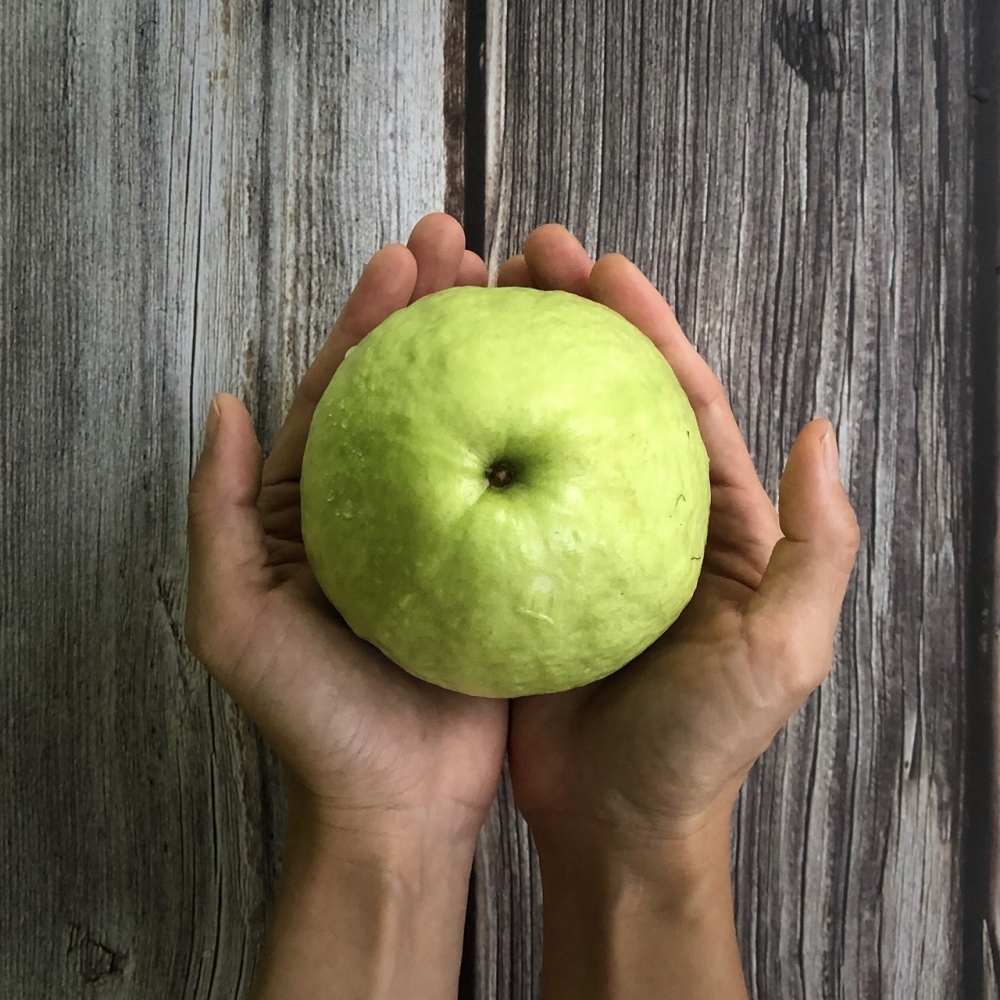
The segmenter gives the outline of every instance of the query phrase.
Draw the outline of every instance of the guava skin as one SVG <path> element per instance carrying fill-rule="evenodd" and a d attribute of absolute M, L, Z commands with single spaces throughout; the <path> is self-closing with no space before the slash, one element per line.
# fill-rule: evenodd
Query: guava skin
<path fill-rule="evenodd" d="M 322 590 L 353 630 L 414 676 L 465 694 L 506 697 L 562 691 L 589 683 L 618 670 L 665 631 L 692 597 L 702 566 L 710 502 L 708 459 L 690 403 L 665 359 L 644 335 L 614 311 L 571 293 L 520 288 L 457 287 L 424 297 L 394 314 L 347 353 L 317 408 L 306 445 L 300 485 L 302 533 L 309 561 Z"/>

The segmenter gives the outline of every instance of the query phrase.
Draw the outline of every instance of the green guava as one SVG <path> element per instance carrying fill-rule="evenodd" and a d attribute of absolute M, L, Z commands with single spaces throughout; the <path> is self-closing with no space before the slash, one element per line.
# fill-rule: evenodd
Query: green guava
<path fill-rule="evenodd" d="M 611 309 L 569 293 L 521 288 L 462 287 L 431 294 L 396 312 L 348 352 L 315 410 L 300 475 L 302 529 L 308 560 L 324 592 L 352 629 L 413 675 L 443 687 L 473 695 L 510 697 L 571 689 L 619 670 L 665 631 L 691 599 L 702 566 L 710 502 L 708 459 L 690 403 L 665 358 L 640 331 Z"/>

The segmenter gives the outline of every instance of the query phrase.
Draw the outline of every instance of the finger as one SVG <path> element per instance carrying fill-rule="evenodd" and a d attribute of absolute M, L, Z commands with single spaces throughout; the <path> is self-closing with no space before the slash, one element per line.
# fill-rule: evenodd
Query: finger
<path fill-rule="evenodd" d="M 555 224 L 546 224 L 535 229 L 527 237 L 524 244 L 524 256 L 534 287 L 546 290 L 561 290 L 589 298 L 591 294 L 589 281 L 593 262 L 578 240 L 565 227 Z"/>
<path fill-rule="evenodd" d="M 839 478 L 836 437 L 828 420 L 815 420 L 802 431 L 793 446 L 779 487 L 779 517 L 784 536 L 776 545 L 762 581 L 747 610 L 747 632 L 760 654 L 761 666 L 783 680 L 787 689 L 803 698 L 823 680 L 830 666 L 836 629 L 859 544 L 857 519 Z"/>
<path fill-rule="evenodd" d="M 434 213 L 424 217 L 415 226 L 407 243 L 407 247 L 417 262 L 417 277 L 410 301 L 414 301 L 425 295 L 453 287 L 463 261 L 466 246 L 464 230 L 457 220 L 443 213 Z"/>
<path fill-rule="evenodd" d="M 328 339 L 301 381 L 286 418 L 264 465 L 263 485 L 298 480 L 301 470 L 302 457 L 312 417 L 318 403 L 346 352 L 395 311 L 406 306 L 410 300 L 417 277 L 417 265 L 414 257 L 406 247 L 397 244 L 387 246 L 376 253 L 367 265 L 336 322 Z"/>
<path fill-rule="evenodd" d="M 222 393 L 213 400 L 206 432 L 206 443 L 191 482 L 188 497 L 189 580 L 185 630 L 188 642 L 196 656 L 211 667 L 221 665 L 239 652 L 233 647 L 246 635 L 254 617 L 254 609 L 270 586 L 265 539 L 256 503 L 260 492 L 261 454 L 249 413 L 239 399 Z"/>
<path fill-rule="evenodd" d="M 458 272 L 454 280 L 454 286 L 480 286 L 485 287 L 488 283 L 488 272 L 485 262 L 478 255 L 471 251 L 465 250 Z"/>
<path fill-rule="evenodd" d="M 589 279 L 594 299 L 618 312 L 646 335 L 666 358 L 691 402 L 709 455 L 713 484 L 753 488 L 766 498 L 721 384 L 704 360 L 683 333 L 669 305 L 642 272 L 629 259 L 617 254 L 603 256 L 595 265 Z"/>
<path fill-rule="evenodd" d="M 709 526 L 709 560 L 718 571 L 754 584 L 781 533 L 775 508 L 760 483 L 721 383 L 685 336 L 668 304 L 642 272 L 628 259 L 614 253 L 601 258 L 591 271 L 590 284 L 594 299 L 617 311 L 646 335 L 666 358 L 691 402 L 709 458 L 712 493 L 712 513 Z"/>
<path fill-rule="evenodd" d="M 533 287 L 533 280 L 523 255 L 518 255 L 508 259 L 499 269 L 497 276 L 497 287 L 515 286 L 526 287 Z"/>

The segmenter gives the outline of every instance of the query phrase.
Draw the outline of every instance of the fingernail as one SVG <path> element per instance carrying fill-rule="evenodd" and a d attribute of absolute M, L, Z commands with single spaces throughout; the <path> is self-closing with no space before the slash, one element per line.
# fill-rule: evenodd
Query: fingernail
<path fill-rule="evenodd" d="M 221 419 L 221 412 L 218 401 L 218 395 L 213 397 L 209 410 L 206 426 L 206 445 L 213 444 L 217 436 Z"/>
<path fill-rule="evenodd" d="M 825 433 L 822 439 L 823 455 L 828 475 L 833 480 L 839 482 L 839 455 L 835 432 L 831 429 Z"/>

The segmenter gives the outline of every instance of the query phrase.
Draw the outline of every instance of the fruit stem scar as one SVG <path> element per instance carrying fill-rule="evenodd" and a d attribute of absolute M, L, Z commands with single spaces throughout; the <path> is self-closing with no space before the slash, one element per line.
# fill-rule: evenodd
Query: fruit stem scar
<path fill-rule="evenodd" d="M 492 463 L 485 471 L 485 475 L 490 486 L 495 489 L 503 489 L 512 484 L 515 478 L 515 473 L 511 464 L 503 460 Z"/>

